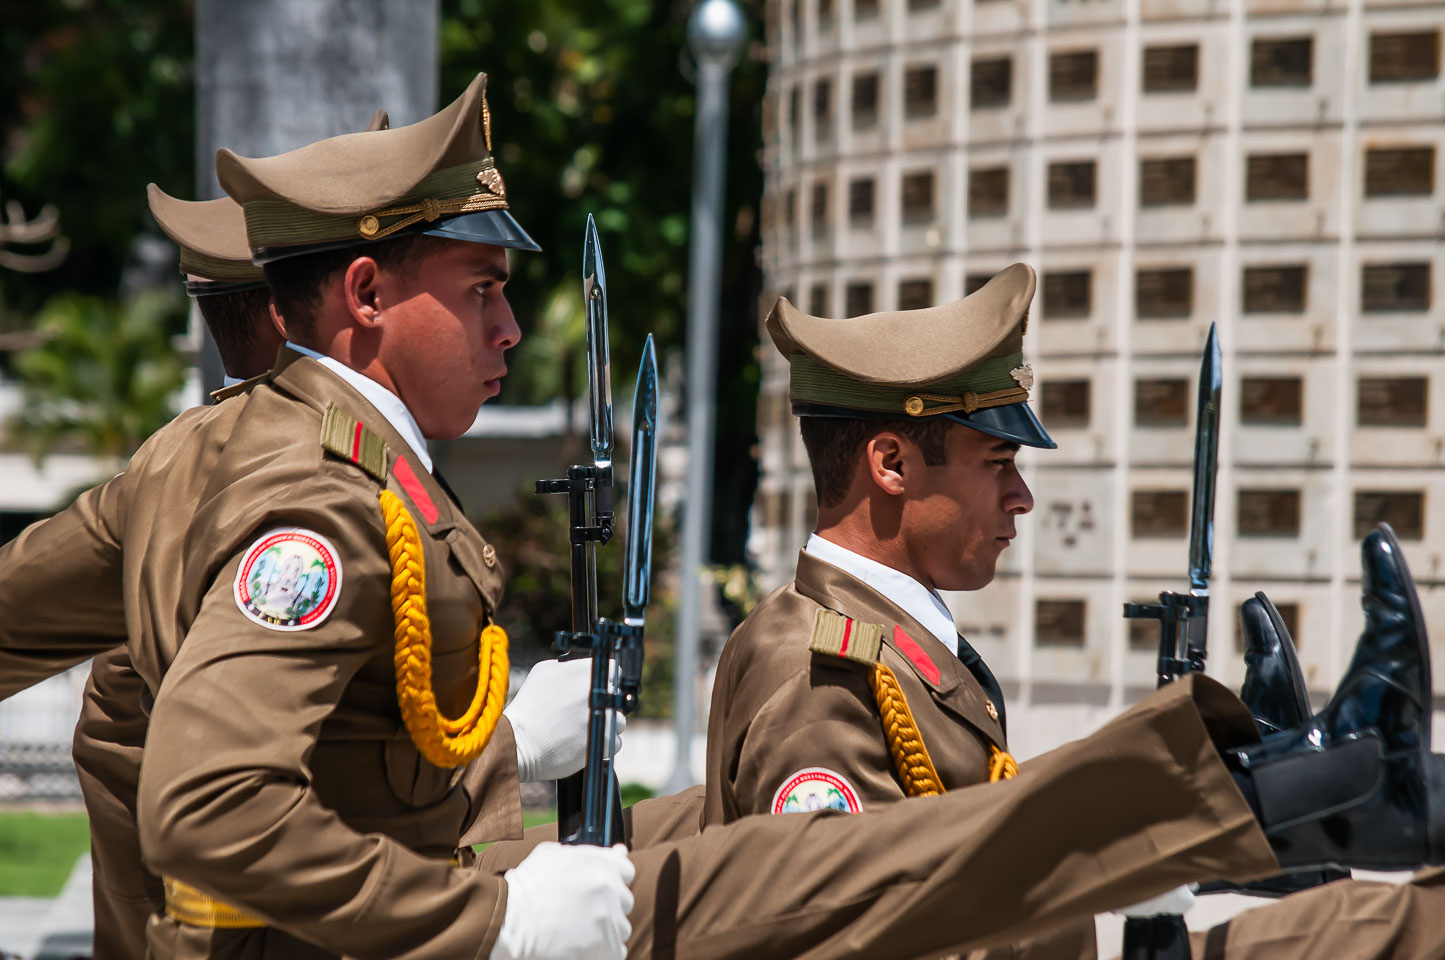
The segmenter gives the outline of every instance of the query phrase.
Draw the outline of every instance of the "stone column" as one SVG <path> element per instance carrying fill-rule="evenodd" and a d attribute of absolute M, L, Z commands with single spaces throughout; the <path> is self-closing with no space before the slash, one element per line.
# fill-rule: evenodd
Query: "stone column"
<path fill-rule="evenodd" d="M 214 154 L 222 145 L 248 157 L 277 154 L 325 137 L 362 130 L 379 107 L 389 110 L 393 127 L 415 122 L 435 112 L 438 89 L 439 0 L 196 0 L 196 124 L 197 200 L 221 195 L 214 171 Z M 202 361 L 202 381 L 207 391 L 220 386 L 220 361 L 207 336 Z"/>

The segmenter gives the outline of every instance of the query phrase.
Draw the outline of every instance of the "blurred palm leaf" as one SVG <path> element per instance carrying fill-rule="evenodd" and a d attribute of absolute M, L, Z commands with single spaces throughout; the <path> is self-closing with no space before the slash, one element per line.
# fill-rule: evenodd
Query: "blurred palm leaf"
<path fill-rule="evenodd" d="M 185 381 L 185 364 L 170 345 L 169 332 L 185 304 L 173 293 L 152 292 L 118 305 L 102 298 L 64 293 L 48 300 L 36 319 L 36 329 L 45 342 L 18 355 L 14 365 L 22 389 L 23 405 L 9 425 L 11 435 L 28 446 L 38 459 L 62 443 L 99 456 L 125 457 L 132 453 L 146 438 L 174 417 L 176 393 Z"/>

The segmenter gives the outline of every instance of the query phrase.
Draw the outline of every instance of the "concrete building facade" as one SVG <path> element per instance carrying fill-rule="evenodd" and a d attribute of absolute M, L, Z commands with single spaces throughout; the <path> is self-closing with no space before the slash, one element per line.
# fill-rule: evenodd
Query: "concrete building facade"
<path fill-rule="evenodd" d="M 1438 289 L 1445 278 L 1445 206 L 1439 194 L 1445 102 L 1439 55 L 1445 3 L 1362 0 L 771 0 L 766 29 L 772 64 L 765 122 L 764 266 L 767 290 L 819 315 L 840 317 L 955 300 L 1013 261 L 1032 263 L 1041 278 L 1025 349 L 1039 379 L 1033 402 L 1060 446 L 1020 457 L 1038 505 L 986 591 L 948 597 L 959 626 L 1010 689 L 1011 716 L 1050 716 L 1042 726 L 1016 723 L 1027 745 L 1048 746 L 1152 688 L 1156 632 L 1121 618 L 1121 604 L 1184 588 L 1196 374 L 1209 323 L 1218 321 L 1225 365 L 1210 672 L 1237 683 L 1237 604 L 1263 588 L 1291 622 L 1312 688 L 1325 694 L 1344 669 L 1360 626 L 1358 539 L 1379 519 L 1391 522 L 1403 540 L 1430 622 L 1445 625 L 1445 307 Z M 814 519 L 810 472 L 786 398 L 787 368 L 763 335 L 762 474 L 750 545 L 768 587 L 786 580 Z"/>

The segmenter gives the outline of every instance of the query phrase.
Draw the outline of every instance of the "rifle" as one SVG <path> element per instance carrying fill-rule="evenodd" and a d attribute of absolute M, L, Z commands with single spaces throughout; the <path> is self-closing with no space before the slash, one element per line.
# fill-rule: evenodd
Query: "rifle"
<path fill-rule="evenodd" d="M 1207 653 L 1209 587 L 1212 565 L 1214 505 L 1217 472 L 1222 363 L 1216 326 L 1211 324 L 1201 363 L 1197 405 L 1188 565 L 1189 593 L 1160 592 L 1158 604 L 1125 603 L 1125 619 L 1151 619 L 1159 621 L 1158 686 L 1163 686 L 1191 672 L 1204 672 Z M 1188 932 L 1182 917 L 1175 914 L 1125 920 L 1122 960 L 1188 960 L 1190 953 Z"/>
<path fill-rule="evenodd" d="M 614 439 L 611 393 L 605 269 L 594 221 L 589 214 L 584 235 L 583 278 L 589 382 L 590 442 L 594 462 L 569 466 L 565 478 L 537 481 L 535 489 L 538 494 L 565 494 L 568 498 L 571 598 L 571 630 L 557 632 L 554 647 L 566 657 L 591 652 L 587 764 L 583 772 L 558 781 L 559 836 L 564 842 L 608 844 L 618 841 L 622 826 L 620 792 L 612 772 L 613 708 L 629 714 L 636 707 L 640 685 L 642 624 L 647 601 L 651 554 L 652 488 L 655 476 L 656 386 L 655 352 L 649 335 L 639 376 L 633 423 L 633 483 L 642 467 L 646 490 L 633 485 L 629 527 L 627 590 L 621 624 L 598 619 L 596 548 L 609 542 L 614 531 L 612 454 Z M 618 694 L 612 691 L 612 662 L 615 656 L 623 662 Z M 640 596 L 640 607 L 629 603 Z"/>

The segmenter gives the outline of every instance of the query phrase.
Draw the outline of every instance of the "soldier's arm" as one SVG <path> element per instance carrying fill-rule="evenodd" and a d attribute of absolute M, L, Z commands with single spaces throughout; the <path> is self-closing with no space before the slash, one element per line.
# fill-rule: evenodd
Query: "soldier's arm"
<path fill-rule="evenodd" d="M 505 913 L 505 881 L 417 854 L 395 839 L 356 832 L 320 801 L 312 785 L 308 764 L 322 724 L 336 709 L 349 683 L 372 683 L 357 672 L 391 642 L 390 577 L 378 507 L 369 498 L 335 491 L 320 482 L 293 501 L 306 506 L 270 516 L 257 535 L 273 527 L 302 527 L 329 541 L 339 561 L 341 585 L 334 607 L 308 629 L 277 630 L 243 613 L 234 582 L 244 551 L 223 564 L 157 694 L 141 775 L 139 806 L 140 843 L 151 867 L 336 953 L 359 958 L 486 956 Z"/>
<path fill-rule="evenodd" d="M 855 811 L 903 798 L 904 794 L 893 772 L 893 762 L 884 739 L 875 700 L 861 669 L 813 660 L 782 682 L 749 721 L 737 749 L 733 787 L 741 815 L 807 810 L 819 805 Z"/>
<path fill-rule="evenodd" d="M 459 785 L 465 792 L 469 801 L 468 821 L 463 828 L 462 846 L 522 838 L 523 829 L 516 743 L 509 719 L 504 715 L 499 720 L 493 735 L 480 756 L 468 766 Z"/>
<path fill-rule="evenodd" d="M 0 700 L 125 642 L 119 521 L 125 474 L 85 492 L 67 510 L 30 526 L 0 550 Z"/>

